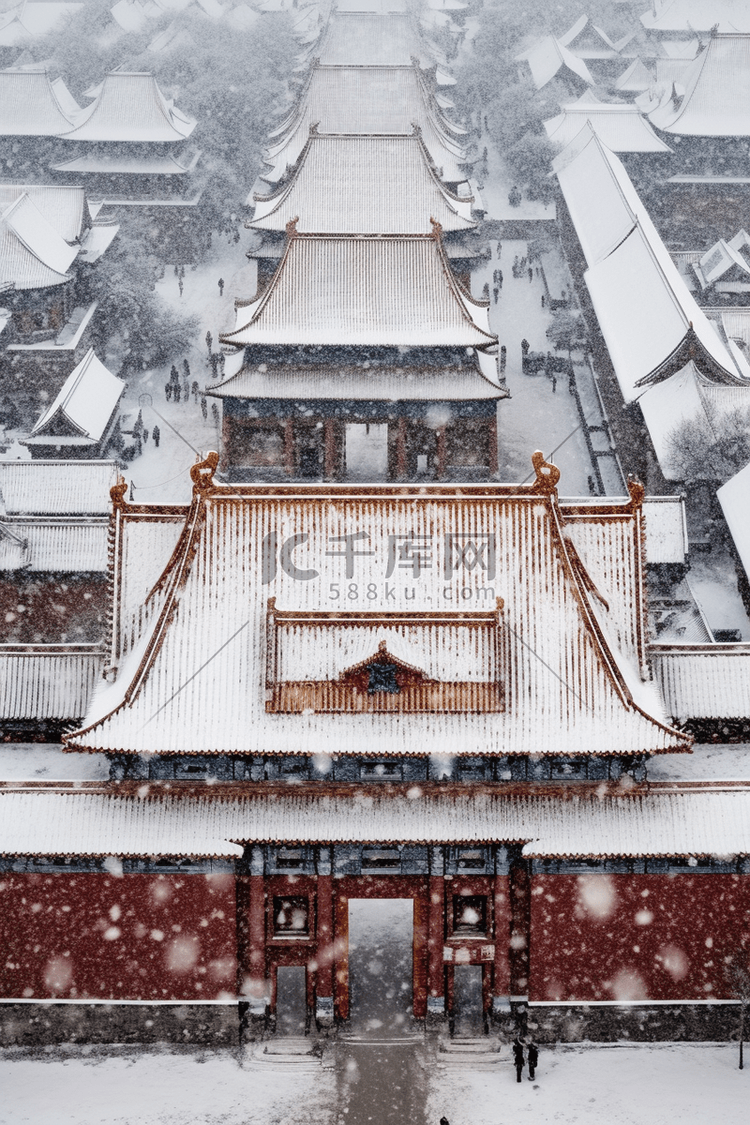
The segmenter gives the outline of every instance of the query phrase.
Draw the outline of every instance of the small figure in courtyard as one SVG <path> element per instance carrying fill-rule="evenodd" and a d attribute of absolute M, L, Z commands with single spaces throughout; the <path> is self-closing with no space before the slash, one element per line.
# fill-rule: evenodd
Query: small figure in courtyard
<path fill-rule="evenodd" d="M 157 424 L 153 429 L 153 434 L 152 434 L 155 447 L 158 448 L 160 443 L 160 430 Z"/>
<path fill-rule="evenodd" d="M 165 392 L 165 398 L 167 402 L 171 401 L 172 397 L 173 386 L 171 382 L 166 383 L 164 388 Z"/>
<path fill-rule="evenodd" d="M 485 281 L 483 288 L 483 297 L 485 300 L 489 300 L 489 283 Z"/>
<path fill-rule="evenodd" d="M 185 380 L 183 386 L 183 392 L 185 403 L 188 404 L 190 395 L 190 388 L 189 384 L 187 380 Z"/>
<path fill-rule="evenodd" d="M 546 294 L 542 293 L 541 298 L 541 307 L 545 309 L 545 295 Z"/>
<path fill-rule="evenodd" d="M 533 280 L 533 275 L 534 277 L 533 268 L 529 266 L 528 269 L 528 277 L 530 284 Z"/>
<path fill-rule="evenodd" d="M 174 276 L 179 279 L 179 268 L 177 264 L 175 264 L 174 267 Z"/>
<path fill-rule="evenodd" d="M 214 401 L 212 404 L 212 414 L 214 422 L 218 427 L 220 419 L 218 404 Z"/>
<path fill-rule="evenodd" d="M 514 1065 L 516 1070 L 517 1080 L 519 1084 L 522 1080 L 522 1075 L 525 1063 L 524 1047 L 520 1039 L 517 1036 L 513 1043 L 513 1047 Z"/>
<path fill-rule="evenodd" d="M 498 301 L 499 291 L 499 287 L 495 285 L 493 289 L 494 302 L 496 305 Z"/>
<path fill-rule="evenodd" d="M 174 401 L 179 404 L 181 400 L 181 386 L 179 382 L 174 385 L 173 391 Z"/>
<path fill-rule="evenodd" d="M 212 375 L 215 380 L 217 376 L 218 358 L 218 353 L 212 353 L 210 357 L 210 362 L 212 371 Z"/>
<path fill-rule="evenodd" d="M 209 355 L 212 349 L 212 342 L 213 338 L 210 330 L 206 332 L 206 336 L 205 338 Z"/>
<path fill-rule="evenodd" d="M 530 344 L 525 337 L 521 342 L 521 346 L 522 356 L 525 357 L 527 356 L 530 348 Z"/>
<path fill-rule="evenodd" d="M 185 275 L 185 268 L 184 264 L 180 266 L 179 279 L 184 281 Z"/>
<path fill-rule="evenodd" d="M 507 350 L 506 345 L 502 345 L 500 349 L 500 368 L 501 372 L 505 372 L 507 357 Z"/>
<path fill-rule="evenodd" d="M 529 1080 L 533 1081 L 535 1077 L 535 1069 L 538 1063 L 538 1047 L 532 1039 L 528 1046 L 528 1056 L 529 1076 Z"/>
<path fill-rule="evenodd" d="M 148 428 L 144 428 L 143 431 L 142 436 L 142 440 L 144 445 L 146 444 L 149 438 L 149 432 Z"/>
<path fill-rule="evenodd" d="M 502 245 L 500 241 L 498 241 L 497 246 L 496 255 L 498 260 L 500 260 L 501 256 Z"/>
<path fill-rule="evenodd" d="M 510 206 L 514 208 L 519 207 L 522 201 L 522 196 L 517 186 L 514 186 L 511 190 L 508 196 Z"/>
<path fill-rule="evenodd" d="M 205 395 L 201 395 L 201 410 L 203 419 L 206 420 L 207 418 L 207 401 Z"/>
<path fill-rule="evenodd" d="M 187 358 L 183 358 L 183 368 L 185 380 L 190 378 L 190 367 Z"/>
<path fill-rule="evenodd" d="M 193 395 L 194 401 L 197 404 L 198 401 L 199 387 L 197 380 L 193 380 L 191 388 L 191 391 Z"/>
<path fill-rule="evenodd" d="M 224 284 L 224 279 L 219 277 L 218 284 L 220 296 L 223 296 Z"/>
<path fill-rule="evenodd" d="M 170 371 L 170 382 L 174 385 L 179 385 L 179 372 L 175 364 L 173 364 Z"/>
<path fill-rule="evenodd" d="M 497 284 L 499 289 L 502 290 L 503 282 L 503 272 L 500 268 L 497 272 L 498 276 Z"/>
<path fill-rule="evenodd" d="M 182 278 L 180 278 L 178 282 L 179 293 L 181 298 L 183 296 L 184 286 Z"/>

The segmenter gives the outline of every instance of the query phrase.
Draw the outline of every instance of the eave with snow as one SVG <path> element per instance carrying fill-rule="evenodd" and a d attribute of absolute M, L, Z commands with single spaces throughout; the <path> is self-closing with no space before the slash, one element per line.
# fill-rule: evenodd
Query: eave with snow
<path fill-rule="evenodd" d="M 689 740 L 666 724 L 646 671 L 642 561 L 642 493 L 635 488 L 629 501 L 608 506 L 558 502 L 555 484 L 559 472 L 535 455 L 535 483 L 526 486 L 324 487 L 221 486 L 213 482 L 214 455 L 191 471 L 196 486 L 179 544 L 145 602 L 120 600 L 133 583 L 116 562 L 115 629 L 108 681 L 96 693 L 84 726 L 66 740 L 70 748 L 129 754 L 317 754 L 324 750 L 335 727 L 339 753 L 448 754 L 644 755 L 689 749 Z M 433 683 L 429 693 L 393 696 L 384 708 L 330 707 L 327 693 L 356 666 L 374 662 L 381 643 L 405 665 Z M 339 581 L 388 586 L 378 606 L 317 609 Z M 303 679 L 313 704 L 298 712 L 267 709 L 278 693 L 291 699 Z M 126 545 L 131 511 L 118 487 L 114 516 L 116 542 Z M 604 520 L 610 531 L 610 546 L 603 556 L 598 530 Z M 460 640 L 466 629 L 477 631 L 471 645 Z M 574 686 L 565 668 L 580 668 Z M 482 701 L 491 689 L 497 702 Z"/>

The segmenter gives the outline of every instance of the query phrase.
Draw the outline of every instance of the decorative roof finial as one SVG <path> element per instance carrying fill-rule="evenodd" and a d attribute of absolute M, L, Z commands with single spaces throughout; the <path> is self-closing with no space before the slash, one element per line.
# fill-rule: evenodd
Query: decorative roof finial
<path fill-rule="evenodd" d="M 546 462 L 544 455 L 541 451 L 535 451 L 532 455 L 531 460 L 536 475 L 536 479 L 532 486 L 532 491 L 546 495 L 551 495 L 555 493 L 557 484 L 560 478 L 560 471 L 558 467 Z"/>
<path fill-rule="evenodd" d="M 124 508 L 126 503 L 125 497 L 128 487 L 127 482 L 123 476 L 119 474 L 117 483 L 110 488 L 110 496 L 114 510 L 119 510 Z"/>
<path fill-rule="evenodd" d="M 441 223 L 434 218 L 435 217 L 430 216 L 430 221 L 432 228 L 432 235 L 435 239 L 439 240 L 441 238 L 443 231 L 443 227 Z"/>
<path fill-rule="evenodd" d="M 628 474 L 627 484 L 630 499 L 629 504 L 630 511 L 634 511 L 642 507 L 645 494 L 645 486 L 632 474 Z"/>
<path fill-rule="evenodd" d="M 286 237 L 290 239 L 297 237 L 297 224 L 299 220 L 299 216 L 295 216 L 286 223 Z"/>
<path fill-rule="evenodd" d="M 198 461 L 190 468 L 190 476 L 193 483 L 194 492 L 200 493 L 204 493 L 210 490 L 213 486 L 213 475 L 219 463 L 219 454 L 215 451 L 210 451 L 203 461 Z"/>

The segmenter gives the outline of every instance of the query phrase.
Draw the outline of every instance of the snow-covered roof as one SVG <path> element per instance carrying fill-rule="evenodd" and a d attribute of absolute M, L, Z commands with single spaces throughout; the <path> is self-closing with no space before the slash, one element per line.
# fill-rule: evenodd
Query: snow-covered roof
<path fill-rule="evenodd" d="M 61 79 L 51 82 L 47 70 L 18 68 L 0 71 L 0 136 L 59 136 L 69 131 L 80 110 Z M 74 105 L 76 111 L 70 112 Z"/>
<path fill-rule="evenodd" d="M 137 33 L 143 30 L 148 18 L 145 8 L 138 0 L 118 0 L 110 10 L 113 18 L 120 27 L 126 32 Z"/>
<path fill-rule="evenodd" d="M 687 33 L 710 32 L 717 24 L 722 31 L 727 30 L 750 32 L 750 11 L 745 0 L 652 0 L 650 9 L 641 16 L 641 21 L 645 28 L 668 33 L 673 32 Z"/>
<path fill-rule="evenodd" d="M 88 707 L 96 681 L 101 675 L 104 659 L 102 651 L 94 645 L 0 645 L 0 720 L 37 720 L 52 719 L 64 721 L 80 720 Z"/>
<path fill-rule="evenodd" d="M 110 372 L 96 356 L 92 347 L 70 374 L 57 396 L 36 422 L 25 445 L 94 445 L 99 442 L 125 389 L 126 384 Z"/>
<path fill-rule="evenodd" d="M 637 488 L 627 503 L 557 505 L 553 469 L 535 456 L 536 476 L 532 485 L 262 487 L 212 484 L 215 455 L 192 469 L 195 491 L 180 541 L 153 596 L 160 603 L 132 644 L 111 654 L 117 677 L 98 691 L 82 730 L 69 737 L 72 748 L 185 753 L 318 753 L 331 746 L 331 708 L 295 713 L 273 711 L 274 688 L 282 689 L 285 644 L 296 644 L 294 631 L 324 630 L 323 644 L 340 676 L 352 667 L 341 653 L 348 630 L 368 624 L 400 637 L 398 659 L 424 675 L 431 666 L 432 631 L 471 622 L 481 631 L 493 613 L 501 668 L 496 688 L 504 710 L 488 710 L 480 703 L 459 713 L 439 704 L 335 713 L 336 742 L 342 753 L 462 753 L 621 754 L 686 749 L 687 739 L 659 722 L 659 700 L 639 670 L 645 661 L 641 549 L 642 515 Z M 336 607 L 335 585 L 344 580 L 377 591 L 377 600 Z M 438 680 L 434 689 L 449 694 L 475 681 L 491 688 L 489 657 L 463 685 Z M 115 504 L 116 527 L 129 516 L 124 499 Z"/>
<path fill-rule="evenodd" d="M 47 35 L 62 21 L 75 14 L 83 7 L 83 3 L 70 3 L 59 0 L 52 2 L 21 0 L 16 7 L 0 16 L 0 47 L 13 46 L 34 37 Z"/>
<path fill-rule="evenodd" d="M 99 791 L 49 791 L 21 792 L 10 789 L 0 792 L 0 855 L 180 856 L 241 856 L 245 843 L 311 843 L 461 843 L 472 842 L 523 843 L 525 856 L 698 856 L 746 854 L 750 852 L 750 792 L 744 789 L 720 792 L 699 789 L 618 796 L 585 795 L 567 801 L 548 795 L 517 796 L 500 792 L 475 794 L 430 791 L 362 796 L 309 792 L 179 795 L 157 791 L 136 796 L 112 795 Z"/>
<path fill-rule="evenodd" d="M 90 225 L 91 218 L 83 187 L 74 186 L 0 183 L 0 209 L 25 194 L 30 198 L 38 210 L 67 243 L 72 243 L 81 239 L 85 228 Z"/>
<path fill-rule="evenodd" d="M 731 644 L 679 645 L 656 644 L 650 649 L 650 662 L 667 710 L 675 722 L 685 722 L 691 719 L 746 719 L 750 711 L 750 644 L 737 643 Z M 747 503 L 745 503 L 743 517 L 747 528 Z M 746 476 L 743 486 L 747 497 L 748 480 Z"/>
<path fill-rule="evenodd" d="M 667 133 L 684 136 L 750 136 L 750 34 L 735 35 L 717 34 L 710 37 L 705 47 L 681 75 L 679 90 L 676 85 L 664 90 L 658 107 L 649 112 L 650 121 L 659 129 Z M 746 19 L 750 33 L 750 15 Z"/>
<path fill-rule="evenodd" d="M 152 74 L 115 71 L 106 76 L 94 101 L 80 113 L 73 129 L 66 132 L 66 139 L 87 141 L 154 142 L 174 142 L 183 140 L 191 134 L 197 122 L 180 112 L 165 98 Z"/>
<path fill-rule="evenodd" d="M 191 161 L 176 158 L 172 153 L 146 153 L 140 152 L 129 155 L 120 151 L 112 153 L 92 151 L 91 153 L 80 155 L 72 159 L 51 165 L 52 170 L 76 174 L 113 175 L 185 175 L 197 161 L 196 155 Z"/>
<path fill-rule="evenodd" d="M 640 58 L 636 58 L 619 77 L 614 84 L 614 89 L 620 92 L 641 92 L 650 88 L 654 81 L 653 76 Z"/>
<path fill-rule="evenodd" d="M 720 239 L 694 264 L 694 270 L 702 289 L 716 283 L 730 273 L 747 286 L 750 282 L 750 254 L 746 253 L 750 250 L 750 238 L 743 229 L 730 240 Z M 744 249 L 746 254 L 740 252 Z"/>
<path fill-rule="evenodd" d="M 485 347 L 497 345 L 497 338 L 489 329 L 487 303 L 470 297 L 458 284 L 445 257 L 441 240 L 438 235 L 358 236 L 301 235 L 291 232 L 284 257 L 270 285 L 259 299 L 236 305 L 236 329 L 219 337 L 226 344 L 368 346 Z"/>
<path fill-rule="evenodd" d="M 741 470 L 716 491 L 718 498 L 737 551 L 747 576 L 750 578 L 750 464 Z M 750 714 L 750 704 L 745 713 Z M 750 674 L 746 681 L 750 685 Z"/>
<path fill-rule="evenodd" d="M 401 366 L 374 364 L 365 359 L 353 360 L 343 365 L 327 363 L 300 365 L 290 361 L 279 368 L 270 368 L 264 363 L 245 364 L 238 373 L 209 388 L 210 393 L 221 398 L 288 400 L 464 402 L 506 397 L 509 391 L 498 383 L 497 357 L 484 355 L 482 359 L 487 361 L 487 372 L 477 354 L 475 359 L 442 367 L 405 364 Z"/>
<path fill-rule="evenodd" d="M 638 399 L 663 475 L 669 480 L 684 480 L 684 471 L 679 462 L 675 463 L 674 432 L 685 421 L 701 422 L 708 431 L 720 435 L 724 416 L 738 409 L 750 409 L 750 385 L 717 385 L 700 373 L 694 362 L 690 361 L 680 370 L 648 389 Z M 712 479 L 714 471 L 711 466 L 706 466 L 706 474 Z"/>
<path fill-rule="evenodd" d="M 11 516 L 0 521 L 0 570 L 23 570 L 29 573 L 101 573 L 107 570 L 107 550 L 108 520 L 103 517 L 85 517 Z"/>
<path fill-rule="evenodd" d="M 588 123 L 552 163 L 589 267 L 585 279 L 625 401 L 633 401 L 648 383 L 669 376 L 693 358 L 700 371 L 717 382 L 742 383 L 741 375 L 729 349 L 688 290 L 619 159 L 603 144 Z"/>
<path fill-rule="evenodd" d="M 310 125 L 317 125 L 321 133 L 355 134 L 413 134 L 415 124 L 420 128 L 425 145 L 442 178 L 451 183 L 466 179 L 461 166 L 465 156 L 458 140 L 460 131 L 445 120 L 432 100 L 422 75 L 416 67 L 330 67 L 314 66 L 297 107 L 283 125 L 271 135 L 272 143 L 265 155 L 265 162 L 273 170 L 262 173 L 265 180 L 276 183 L 296 163 L 309 137 Z"/>
<path fill-rule="evenodd" d="M 299 217 L 297 229 L 304 233 L 399 234 L 430 233 L 432 218 L 446 231 L 466 230 L 476 225 L 471 216 L 471 200 L 459 199 L 442 184 L 432 168 L 421 138 L 416 136 L 328 136 L 311 134 L 292 178 L 271 197 L 256 197 L 255 212 L 251 225 L 258 229 L 283 231 L 289 221 Z"/>
<path fill-rule="evenodd" d="M 117 463 L 112 461 L 54 461 L 34 460 L 0 461 L 0 515 L 27 514 L 69 515 L 76 514 L 108 514 L 110 507 L 110 488 L 114 485 L 117 475 Z"/>
<path fill-rule="evenodd" d="M 424 42 L 417 31 L 411 13 L 374 13 L 352 12 L 346 13 L 338 11 L 333 13 L 322 37 L 312 50 L 324 65 L 362 65 L 409 66 L 413 57 L 431 61 Z"/>
<path fill-rule="evenodd" d="M 665 495 L 644 498 L 643 508 L 646 538 L 646 560 L 649 565 L 675 564 L 684 565 L 687 561 L 689 550 L 684 497 L 677 495 Z"/>
<path fill-rule="evenodd" d="M 574 103 L 562 106 L 562 114 L 544 122 L 548 136 L 553 143 L 563 146 L 573 140 L 587 122 L 612 152 L 670 152 L 669 148 L 655 133 L 636 105 L 629 103 L 603 103 L 589 97 L 580 99 Z"/>
<path fill-rule="evenodd" d="M 18 290 L 33 290 L 61 285 L 70 281 L 72 276 L 68 271 L 78 253 L 78 246 L 71 246 L 39 210 L 28 194 L 22 192 L 11 202 L 4 204 L 0 196 L 0 286 L 11 284 Z"/>
<path fill-rule="evenodd" d="M 579 58 L 560 41 L 551 36 L 546 36 L 521 56 L 529 65 L 534 83 L 537 89 L 543 89 L 561 70 L 570 72 L 577 78 L 590 86 L 595 86 L 595 81 L 583 60 Z"/>

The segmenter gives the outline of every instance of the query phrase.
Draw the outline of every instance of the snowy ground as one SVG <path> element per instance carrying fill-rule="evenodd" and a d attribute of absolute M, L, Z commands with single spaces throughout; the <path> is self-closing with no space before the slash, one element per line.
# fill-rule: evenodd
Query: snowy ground
<path fill-rule="evenodd" d="M 0 1124 L 5 1125 L 211 1125 L 342 1125 L 367 1106 L 353 1104 L 344 1092 L 359 1100 L 346 1075 L 352 1066 L 345 1052 L 335 1074 L 314 1062 L 246 1062 L 243 1067 L 230 1050 L 181 1052 L 151 1048 L 73 1049 L 30 1056 L 18 1051 L 0 1052 Z M 502 1125 L 524 1121 L 532 1125 L 740 1125 L 747 1120 L 750 1091 L 750 1070 L 738 1071 L 736 1045 L 694 1044 L 660 1045 L 578 1046 L 542 1051 L 536 1081 L 516 1084 L 508 1047 L 496 1067 L 480 1070 L 456 1065 L 427 1067 L 425 1121 L 436 1124 L 443 1115 L 454 1125 Z M 404 1095 L 403 1125 L 413 1125 L 414 1111 L 408 1091 Z M 376 1123 L 384 1119 L 377 1103 L 371 1101 L 365 1119 Z"/>
<path fill-rule="evenodd" d="M 82 1048 L 40 1054 L 33 1058 L 11 1050 L 0 1053 L 0 1125 L 179 1125 L 186 1123 L 218 1125 L 321 1125 L 328 1120 L 334 1085 L 333 1075 L 311 1059 L 300 1064 L 252 1062 L 241 1065 L 236 1053 L 226 1050 L 180 1052 L 152 1047 L 142 1048 Z"/>
<path fill-rule="evenodd" d="M 750 1092 L 750 1070 L 738 1071 L 736 1046 L 659 1044 L 654 1046 L 576 1047 L 541 1053 L 537 1081 L 517 1084 L 510 1061 L 497 1071 L 469 1072 L 452 1067 L 440 1071 L 431 1084 L 427 1119 L 436 1122 L 445 1115 L 452 1125 L 504 1125 L 512 1122 L 533 1125 L 654 1125 L 738 1125 L 747 1121 Z"/>
<path fill-rule="evenodd" d="M 161 432 L 159 449 L 150 439 L 144 446 L 142 455 L 128 465 L 124 476 L 133 484 L 133 499 L 145 503 L 189 502 L 191 492 L 189 470 L 199 453 L 202 457 L 210 449 L 220 450 L 220 431 L 212 406 L 217 400 L 207 399 L 207 419 L 203 419 L 200 403 L 191 393 L 187 402 L 166 402 L 164 387 L 169 380 L 171 362 L 175 363 L 183 378 L 183 359 L 188 359 L 191 384 L 196 379 L 201 390 L 214 381 L 206 344 L 206 332 L 211 331 L 214 351 L 219 351 L 218 334 L 234 327 L 234 299 L 249 299 L 255 295 L 255 272 L 244 254 L 256 236 L 240 225 L 240 242 L 236 243 L 225 236 L 215 236 L 212 248 L 203 262 L 194 269 L 186 268 L 182 296 L 171 264 L 166 266 L 164 279 L 156 284 L 158 294 L 178 311 L 191 314 L 198 319 L 198 329 L 194 337 L 185 341 L 184 352 L 164 367 L 144 372 L 140 379 L 131 381 L 121 405 L 121 412 L 134 421 L 141 408 L 144 426 L 151 431 L 156 424 Z M 217 283 L 221 277 L 225 283 L 222 296 Z"/>

